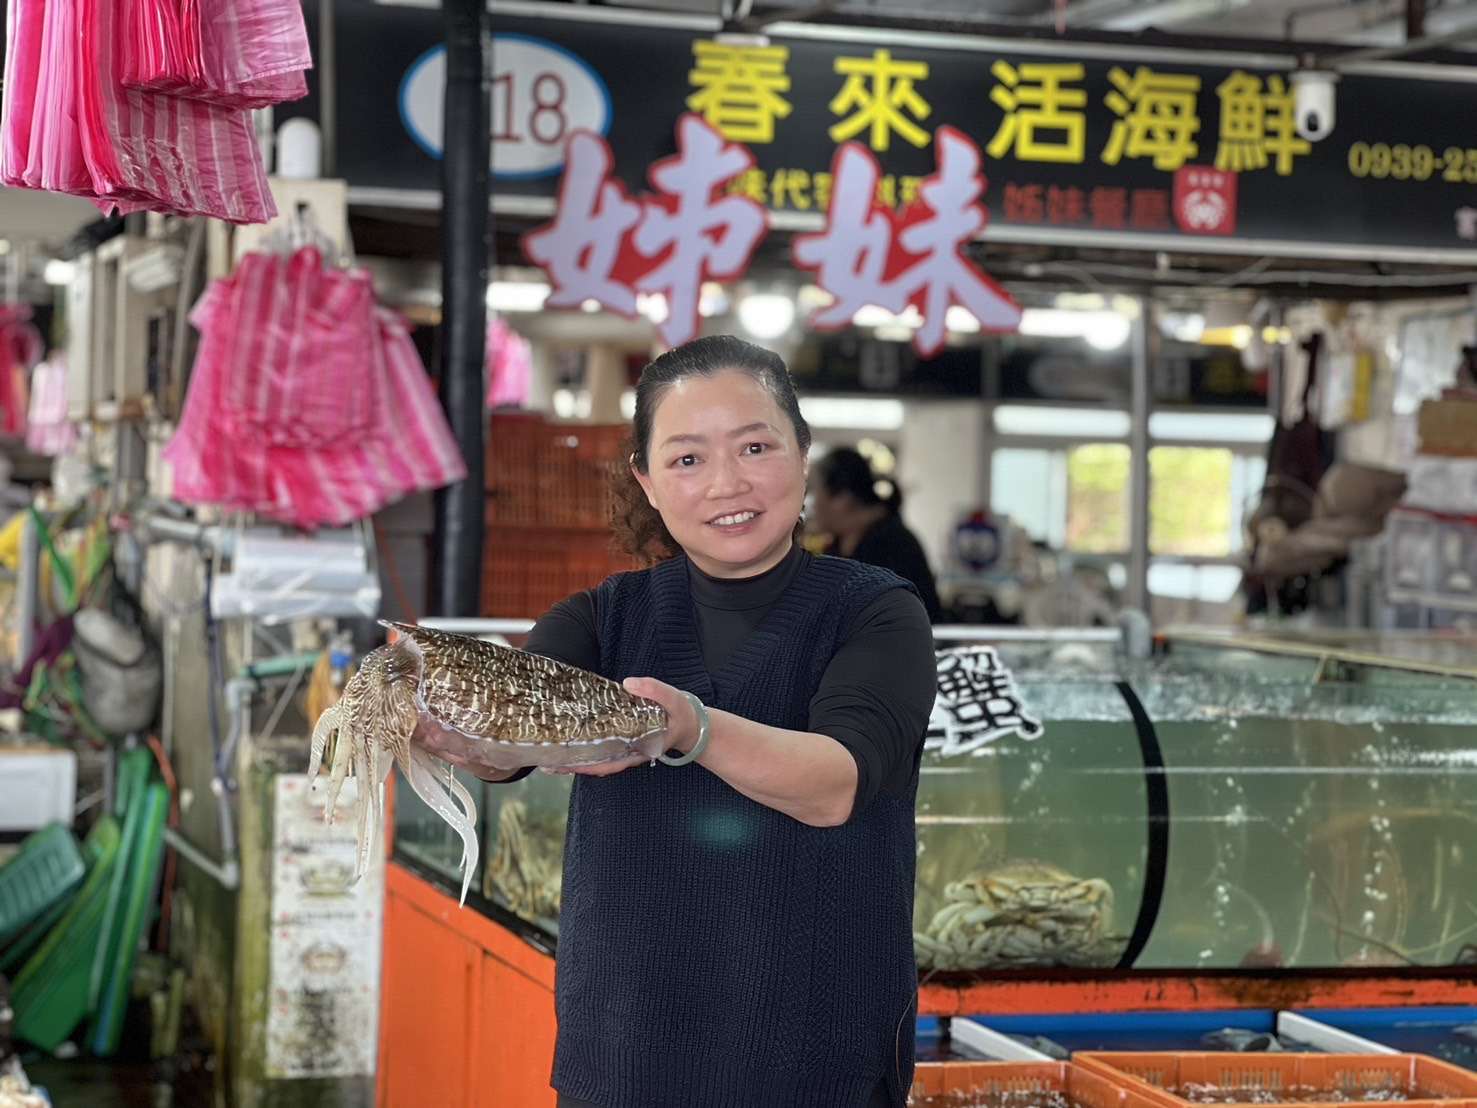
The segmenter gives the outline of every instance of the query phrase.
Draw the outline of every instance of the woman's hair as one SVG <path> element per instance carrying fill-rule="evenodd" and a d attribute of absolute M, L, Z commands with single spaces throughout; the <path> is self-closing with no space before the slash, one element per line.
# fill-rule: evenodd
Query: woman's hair
<path fill-rule="evenodd" d="M 800 409 L 791 378 L 783 359 L 771 351 L 728 334 L 700 338 L 661 354 L 644 368 L 637 385 L 633 424 L 626 446 L 628 464 L 618 464 L 612 474 L 613 524 L 619 546 L 637 557 L 660 559 L 674 556 L 681 551 L 631 471 L 632 467 L 644 474 L 648 473 L 648 455 L 656 410 L 668 391 L 679 382 L 696 377 L 712 377 L 728 369 L 746 373 L 770 394 L 791 422 L 802 456 L 811 446 L 811 431 Z"/>
<path fill-rule="evenodd" d="M 862 506 L 883 505 L 894 515 L 900 511 L 902 500 L 901 491 L 893 479 L 875 474 L 868 460 L 856 450 L 848 447 L 840 447 L 825 454 L 816 465 L 823 486 L 829 494 L 850 493 Z"/>

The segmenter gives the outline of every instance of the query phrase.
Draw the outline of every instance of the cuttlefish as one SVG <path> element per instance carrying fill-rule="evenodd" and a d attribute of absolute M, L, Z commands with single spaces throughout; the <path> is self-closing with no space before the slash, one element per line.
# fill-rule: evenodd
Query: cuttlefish
<path fill-rule="evenodd" d="M 614 681 L 554 660 L 473 637 L 381 620 L 397 634 L 393 641 L 368 653 L 337 703 L 322 712 L 313 732 L 308 776 L 315 784 L 331 737 L 334 741 L 325 816 L 330 821 L 342 784 L 352 773 L 360 784 L 356 805 L 358 850 L 356 877 L 363 874 L 384 815 L 381 785 L 396 764 L 414 792 L 462 838 L 463 902 L 479 857 L 475 801 L 446 761 L 415 741 L 418 737 L 439 749 L 455 748 L 477 767 L 501 772 L 529 766 L 564 767 L 602 763 L 636 754 L 654 758 L 664 750 L 667 714 L 658 704 L 632 695 Z"/>

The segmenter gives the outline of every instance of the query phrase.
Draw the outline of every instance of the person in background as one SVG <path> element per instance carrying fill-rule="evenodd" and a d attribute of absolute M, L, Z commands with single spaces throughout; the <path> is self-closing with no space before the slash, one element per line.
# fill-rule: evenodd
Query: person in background
<path fill-rule="evenodd" d="M 853 448 L 842 447 L 825 454 L 815 466 L 812 499 L 817 527 L 832 537 L 826 552 L 888 569 L 914 584 L 932 624 L 940 621 L 941 611 L 934 578 L 919 540 L 904 524 L 900 515 L 902 496 L 894 480 L 876 475 L 867 459 Z"/>
<path fill-rule="evenodd" d="M 915 852 L 914 811 L 922 746 L 936 686 L 931 628 L 914 588 L 891 572 L 855 561 L 809 554 L 798 544 L 811 438 L 784 362 L 772 352 L 730 336 L 713 336 L 668 351 L 645 368 L 638 384 L 629 469 L 623 467 L 617 524 L 628 550 L 661 560 L 563 600 L 535 623 L 524 648 L 600 674 L 665 707 L 670 721 L 668 754 L 558 771 L 573 773 L 556 966 L 557 1039 L 552 1078 L 561 1108 L 904 1108 L 912 1080 L 917 983 L 912 934 Z M 463 766 L 467 761 L 419 734 L 415 740 Z M 487 780 L 512 780 L 514 775 L 468 765 Z"/>

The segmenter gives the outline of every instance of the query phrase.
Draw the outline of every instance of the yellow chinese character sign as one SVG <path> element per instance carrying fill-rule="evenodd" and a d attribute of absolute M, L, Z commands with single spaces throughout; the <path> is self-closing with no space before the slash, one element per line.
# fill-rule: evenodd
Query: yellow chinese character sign
<path fill-rule="evenodd" d="M 689 75 L 689 84 L 696 89 L 686 100 L 686 106 L 700 114 L 727 140 L 748 143 L 771 143 L 774 139 L 776 120 L 787 118 L 794 110 L 784 95 L 791 89 L 791 80 L 785 71 L 790 51 L 785 46 L 744 46 L 724 44 L 708 40 L 697 40 L 692 43 L 695 64 Z"/>
<path fill-rule="evenodd" d="M 1169 171 L 1178 169 L 1196 156 L 1199 150 L 1195 137 L 1201 128 L 1196 106 L 1201 81 L 1198 76 L 1183 74 L 1164 74 L 1140 65 L 1131 76 L 1119 66 L 1109 70 L 1109 80 L 1113 88 L 1105 97 L 1105 103 L 1119 117 L 1113 125 L 1108 144 L 1102 153 L 1102 162 L 1115 166 L 1123 159 L 1150 158 L 1156 170 Z"/>
<path fill-rule="evenodd" d="M 998 59 L 990 69 L 997 81 L 989 96 L 1004 112 L 999 128 L 987 147 L 987 153 L 994 159 L 1009 154 L 1021 161 L 1080 164 L 1084 161 L 1085 149 L 1087 91 L 1082 88 L 1064 87 L 1084 80 L 1084 66 L 1079 63 L 1013 65 Z"/>
<path fill-rule="evenodd" d="M 1294 96 L 1281 75 L 1270 75 L 1265 79 L 1236 69 L 1215 89 L 1221 102 L 1220 132 L 1215 161 L 1216 169 L 1241 172 L 1265 168 L 1272 159 L 1277 175 L 1284 176 L 1291 174 L 1296 156 L 1309 154 L 1312 143 L 1297 136 Z"/>
<path fill-rule="evenodd" d="M 929 76 L 928 63 L 894 60 L 889 50 L 876 50 L 871 57 L 840 57 L 835 60 L 835 72 L 846 77 L 843 87 L 828 105 L 832 113 L 843 118 L 828 129 L 829 137 L 836 143 L 844 142 L 867 130 L 872 151 L 885 152 L 890 148 L 890 136 L 894 133 L 920 149 L 930 143 L 930 133 L 914 122 L 928 119 L 933 110 L 915 86 Z"/>

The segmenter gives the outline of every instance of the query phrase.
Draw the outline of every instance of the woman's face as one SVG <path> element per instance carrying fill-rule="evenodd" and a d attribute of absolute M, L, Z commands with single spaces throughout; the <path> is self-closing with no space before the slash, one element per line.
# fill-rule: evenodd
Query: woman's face
<path fill-rule="evenodd" d="M 717 578 L 740 578 L 760 574 L 781 562 L 791 546 L 794 528 L 803 508 L 808 466 L 788 417 L 758 381 L 742 371 L 728 370 L 710 377 L 691 377 L 670 387 L 656 407 L 648 451 L 648 473 L 635 475 L 670 532 L 699 570 Z"/>

